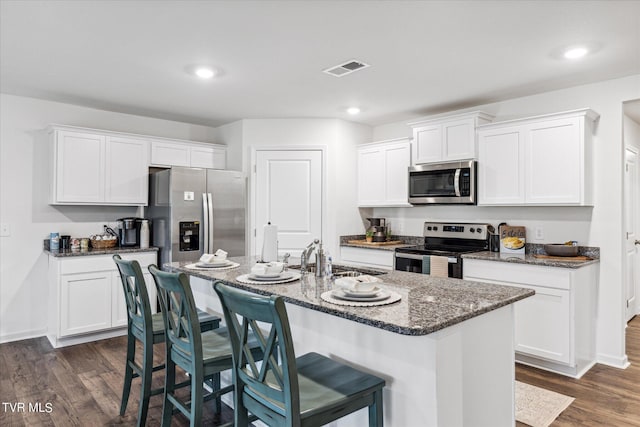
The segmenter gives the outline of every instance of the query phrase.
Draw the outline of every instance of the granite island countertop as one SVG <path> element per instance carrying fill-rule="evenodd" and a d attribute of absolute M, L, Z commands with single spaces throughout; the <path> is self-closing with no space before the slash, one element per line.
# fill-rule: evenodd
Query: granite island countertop
<path fill-rule="evenodd" d="M 592 258 L 588 260 L 580 261 L 573 261 L 560 259 L 538 258 L 533 253 L 519 254 L 510 254 L 486 251 L 480 252 L 462 254 L 462 259 L 471 259 L 489 261 L 512 263 L 534 265 L 541 266 L 567 268 L 578 268 L 599 262 L 599 258 Z"/>
<path fill-rule="evenodd" d="M 107 255 L 122 253 L 152 252 L 158 252 L 160 248 L 156 247 L 141 248 L 136 246 L 134 247 L 116 247 L 104 249 L 98 249 L 94 248 L 75 250 L 68 249 L 54 250 L 43 249 L 44 253 L 54 257 L 71 257 L 84 256 Z"/>
<path fill-rule="evenodd" d="M 390 271 L 377 277 L 384 280 L 380 287 L 392 290 L 400 294 L 403 298 L 396 303 L 372 307 L 358 307 L 335 305 L 321 299 L 319 294 L 331 288 L 332 282 L 320 279 L 316 284 L 316 278 L 311 275 L 293 282 L 280 284 L 245 284 L 236 280 L 237 276 L 248 273 L 256 261 L 256 257 L 236 257 L 230 259 L 241 264 L 238 268 L 216 272 L 199 269 L 185 268 L 190 262 L 177 262 L 162 265 L 165 270 L 178 271 L 207 280 L 220 280 L 231 286 L 264 295 L 280 295 L 289 303 L 340 317 L 374 327 L 405 335 L 426 335 L 534 295 L 534 290 L 447 278 L 437 278 L 426 275 L 396 271 Z"/>

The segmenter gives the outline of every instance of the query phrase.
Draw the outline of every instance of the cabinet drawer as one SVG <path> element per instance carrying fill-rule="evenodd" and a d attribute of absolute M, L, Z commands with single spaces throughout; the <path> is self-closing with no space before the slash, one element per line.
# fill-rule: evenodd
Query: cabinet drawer
<path fill-rule="evenodd" d="M 112 255 L 93 255 L 91 256 L 82 256 L 57 260 L 60 264 L 59 274 L 72 274 L 101 271 L 116 271 L 117 268 L 113 260 Z M 119 254 L 123 259 L 130 260 L 137 260 L 144 270 L 148 265 L 157 263 L 157 253 L 155 252 L 128 253 Z"/>
<path fill-rule="evenodd" d="M 350 247 L 341 247 L 341 260 L 347 262 L 391 269 L 393 268 L 393 261 L 394 253 L 393 251 L 370 249 L 362 249 Z"/>
<path fill-rule="evenodd" d="M 534 266 L 521 264 L 503 263 L 495 261 L 487 261 L 468 259 L 464 259 L 464 278 L 468 280 L 488 280 L 496 283 L 515 286 L 522 284 L 527 285 L 569 290 L 571 286 L 571 272 L 565 269 L 554 267 Z"/>

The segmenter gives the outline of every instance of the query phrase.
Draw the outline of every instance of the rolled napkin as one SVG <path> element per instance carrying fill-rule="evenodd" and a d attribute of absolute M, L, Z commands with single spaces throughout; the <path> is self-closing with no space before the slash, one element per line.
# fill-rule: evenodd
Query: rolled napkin
<path fill-rule="evenodd" d="M 277 274 L 281 273 L 284 269 L 284 263 L 280 262 L 272 262 L 268 263 L 259 263 L 253 266 L 251 270 L 252 274 L 264 275 L 271 274 Z"/>
<path fill-rule="evenodd" d="M 203 263 L 208 264 L 225 261 L 227 257 L 228 253 L 221 249 L 219 249 L 213 254 L 204 254 L 200 257 L 199 261 Z"/>
<path fill-rule="evenodd" d="M 348 277 L 340 278 L 335 280 L 335 284 L 338 288 L 350 290 L 361 291 L 369 291 L 374 289 L 377 283 L 382 282 L 382 280 L 376 277 L 368 275 L 362 275 L 355 277 Z"/>

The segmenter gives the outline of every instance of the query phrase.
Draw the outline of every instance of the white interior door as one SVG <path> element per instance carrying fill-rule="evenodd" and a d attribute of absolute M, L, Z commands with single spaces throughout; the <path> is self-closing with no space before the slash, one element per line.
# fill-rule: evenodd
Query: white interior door
<path fill-rule="evenodd" d="M 628 320 L 638 313 L 638 302 L 637 293 L 640 286 L 640 236 L 638 230 L 638 225 L 640 221 L 640 214 L 639 210 L 640 206 L 640 191 L 638 165 L 639 156 L 637 150 L 629 146 L 625 149 L 625 199 L 624 203 L 625 207 L 626 257 L 626 316 Z"/>
<path fill-rule="evenodd" d="M 278 227 L 278 252 L 280 256 L 288 252 L 294 257 L 298 257 L 302 249 L 315 239 L 322 239 L 322 207 L 323 179 L 322 150 L 257 150 L 255 170 L 255 210 L 254 225 L 256 229 L 253 252 L 256 256 L 261 253 L 263 238 L 263 226 L 269 222 Z"/>

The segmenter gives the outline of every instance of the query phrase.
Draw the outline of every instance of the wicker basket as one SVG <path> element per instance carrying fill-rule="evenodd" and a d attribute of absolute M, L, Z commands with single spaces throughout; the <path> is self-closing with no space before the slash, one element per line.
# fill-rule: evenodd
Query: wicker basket
<path fill-rule="evenodd" d="M 115 247 L 117 244 L 117 239 L 109 240 L 98 240 L 90 239 L 90 243 L 92 248 L 99 249 L 106 249 Z"/>

